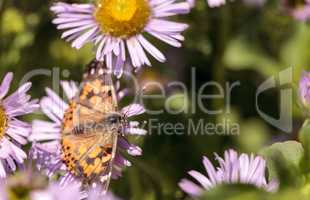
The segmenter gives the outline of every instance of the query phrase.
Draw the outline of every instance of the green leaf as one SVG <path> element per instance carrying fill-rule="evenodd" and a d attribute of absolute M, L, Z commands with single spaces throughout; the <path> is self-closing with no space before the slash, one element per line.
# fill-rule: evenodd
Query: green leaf
<path fill-rule="evenodd" d="M 305 195 L 306 194 L 301 191 L 300 192 L 300 188 L 287 188 L 286 190 L 282 190 L 282 191 L 275 194 L 271 194 L 267 196 L 269 197 L 265 199 L 268 200 L 290 200 L 294 199 L 299 200 L 308 200 L 309 198 L 309 196 Z"/>
<path fill-rule="evenodd" d="M 277 178 L 280 182 L 281 186 L 296 186 L 300 184 L 301 178 L 301 174 L 300 165 L 304 155 L 304 150 L 301 144 L 295 141 L 286 141 L 288 142 L 276 143 L 263 149 L 261 153 L 267 161 L 267 165 L 269 170 L 270 179 Z"/>
<path fill-rule="evenodd" d="M 308 187 L 300 188 L 299 187 L 293 188 L 287 188 L 283 190 L 281 190 L 275 193 L 269 193 L 258 189 L 253 186 L 245 185 L 240 185 L 237 184 L 233 185 L 225 185 L 219 186 L 209 191 L 207 191 L 197 200 L 249 200 L 247 199 L 256 200 L 290 200 L 294 199 L 299 200 L 308 200 L 309 194 L 309 188 Z"/>
<path fill-rule="evenodd" d="M 310 174 L 310 121 L 308 120 L 306 120 L 304 124 L 299 133 L 299 139 L 303 145 L 303 146 L 305 150 L 304 158 L 302 164 L 303 171 L 307 174 Z"/>

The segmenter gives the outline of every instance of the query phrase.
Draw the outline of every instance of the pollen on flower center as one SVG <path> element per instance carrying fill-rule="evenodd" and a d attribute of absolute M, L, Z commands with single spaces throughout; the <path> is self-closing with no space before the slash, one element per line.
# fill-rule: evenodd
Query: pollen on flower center
<path fill-rule="evenodd" d="M 112 36 L 117 37 L 127 38 L 142 32 L 150 16 L 151 12 L 150 7 L 147 0 L 99 0 L 97 8 L 95 14 L 95 18 L 98 24 L 100 25 L 101 31 Z"/>
<path fill-rule="evenodd" d="M 127 21 L 131 20 L 137 9 L 136 0 L 129 1 L 127 0 L 114 0 L 115 3 L 111 5 L 111 13 L 114 18 L 115 19 L 121 21 Z"/>
<path fill-rule="evenodd" d="M 7 119 L 6 114 L 4 109 L 0 104 L 0 139 L 4 136 L 6 128 L 7 128 Z"/>

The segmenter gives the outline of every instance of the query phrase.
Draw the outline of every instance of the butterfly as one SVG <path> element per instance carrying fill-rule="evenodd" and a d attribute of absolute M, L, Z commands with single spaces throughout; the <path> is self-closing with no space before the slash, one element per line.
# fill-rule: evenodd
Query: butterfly
<path fill-rule="evenodd" d="M 81 90 L 78 95 L 70 101 L 69 107 L 65 112 L 62 127 L 61 142 L 62 160 L 70 172 L 81 180 L 84 186 L 91 186 L 98 183 L 102 184 L 104 191 L 107 191 L 112 173 L 113 167 L 113 161 L 116 154 L 118 137 L 123 135 L 124 130 L 128 123 L 125 115 L 120 113 L 118 109 L 116 92 L 112 80 L 111 73 L 105 66 L 103 62 L 93 60 L 86 68 L 82 81 Z"/>

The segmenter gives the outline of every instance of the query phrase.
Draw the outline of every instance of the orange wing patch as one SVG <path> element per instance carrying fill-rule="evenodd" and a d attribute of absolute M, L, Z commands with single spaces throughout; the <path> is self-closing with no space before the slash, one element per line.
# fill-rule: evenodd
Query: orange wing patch
<path fill-rule="evenodd" d="M 117 106 L 116 103 L 116 97 L 112 94 L 116 94 L 112 85 L 106 85 L 104 81 L 96 79 L 95 80 L 91 80 L 86 82 L 83 87 L 82 90 L 81 94 L 79 98 L 79 103 L 87 107 L 91 108 L 95 111 L 99 111 L 103 113 L 112 112 L 112 111 L 116 111 Z"/>
<path fill-rule="evenodd" d="M 74 138 L 77 136 L 68 136 L 63 138 L 62 143 L 62 158 L 69 171 L 76 176 L 84 179 L 85 182 L 89 182 L 102 174 L 106 171 L 107 165 L 112 159 L 112 149 L 111 145 L 109 146 L 100 146 L 98 143 L 98 137 L 96 136 L 81 139 L 79 138 Z"/>
<path fill-rule="evenodd" d="M 62 126 L 63 133 L 67 133 L 71 131 L 72 131 L 72 130 L 74 126 L 73 122 L 74 112 L 75 111 L 77 106 L 75 102 L 73 100 L 71 103 L 70 101 L 69 107 L 65 112 L 63 121 Z"/>

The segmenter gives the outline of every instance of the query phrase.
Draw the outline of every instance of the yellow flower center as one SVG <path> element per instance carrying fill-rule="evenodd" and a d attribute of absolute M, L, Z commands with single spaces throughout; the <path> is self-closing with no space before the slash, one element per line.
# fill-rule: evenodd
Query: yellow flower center
<path fill-rule="evenodd" d="M 5 134 L 5 133 L 7 126 L 7 119 L 5 111 L 5 110 L 0 104 L 0 140 Z"/>
<path fill-rule="evenodd" d="M 100 25 L 101 31 L 105 33 L 115 37 L 128 38 L 132 36 L 142 32 L 149 19 L 151 12 L 148 0 L 99 0 L 97 8 L 95 14 L 95 18 L 98 24 Z"/>

